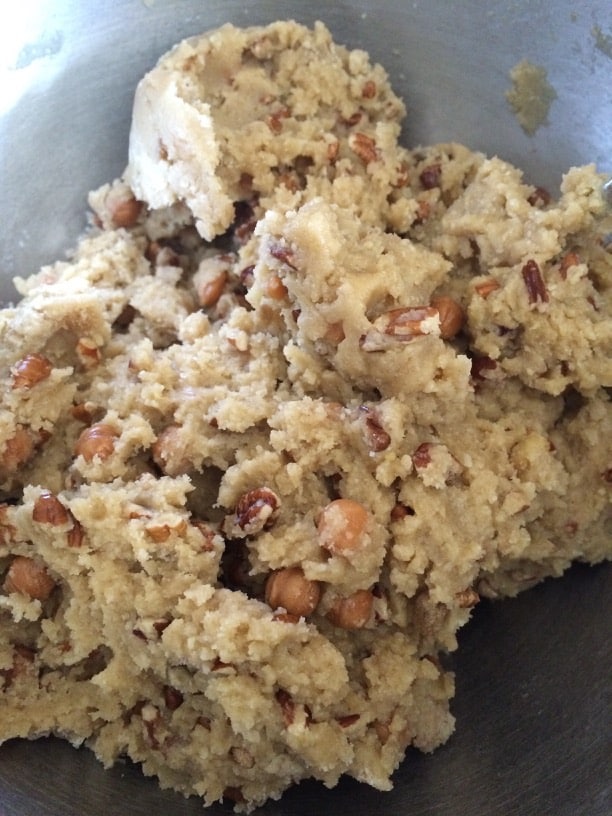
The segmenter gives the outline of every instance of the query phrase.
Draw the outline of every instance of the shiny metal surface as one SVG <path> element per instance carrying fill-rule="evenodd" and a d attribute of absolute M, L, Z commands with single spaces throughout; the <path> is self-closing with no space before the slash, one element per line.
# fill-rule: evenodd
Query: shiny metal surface
<path fill-rule="evenodd" d="M 308 23 L 323 18 L 339 41 L 369 50 L 387 69 L 410 110 L 405 136 L 409 144 L 454 139 L 520 164 L 530 181 L 556 190 L 561 173 L 573 164 L 595 161 L 602 171 L 612 172 L 612 11 L 608 1 L 526 0 L 495 3 L 475 0 L 312 2 L 249 0 L 116 0 L 112 3 L 73 0 L 23 0 L 0 10 L 0 301 L 13 298 L 12 275 L 25 275 L 60 256 L 75 241 L 83 225 L 86 191 L 122 172 L 126 157 L 132 92 L 139 77 L 176 40 L 228 21 L 246 25 L 289 16 Z M 261 810 L 262 816 L 327 813 L 488 816 L 545 814 L 607 816 L 612 812 L 611 680 L 612 666 L 611 566 L 594 568 L 576 567 L 562 580 L 548 582 L 516 600 L 481 607 L 463 634 L 457 656 L 456 736 L 430 758 L 411 753 L 396 774 L 396 790 L 384 795 L 347 781 L 331 792 L 307 783 Z M 105 773 L 86 750 L 77 752 L 57 740 L 34 743 L 13 742 L 0 748 L 0 815 L 5 816 L 100 816 L 112 813 L 147 816 L 201 813 L 201 804 L 164 791 L 127 764 Z M 545 67 L 557 95 L 546 125 L 531 138 L 524 135 L 505 101 L 509 70 L 523 57 Z M 220 805 L 210 810 L 211 816 L 230 812 Z"/>

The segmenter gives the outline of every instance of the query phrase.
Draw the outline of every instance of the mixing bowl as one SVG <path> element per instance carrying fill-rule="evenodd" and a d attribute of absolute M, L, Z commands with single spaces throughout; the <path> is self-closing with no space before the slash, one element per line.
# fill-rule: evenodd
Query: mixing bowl
<path fill-rule="evenodd" d="M 595 162 L 603 172 L 612 172 L 612 12 L 606 0 L 583 3 L 568 1 L 390 0 L 304 3 L 293 0 L 116 0 L 112 3 L 71 0 L 24 0 L 1 13 L 0 38 L 0 301 L 13 299 L 12 276 L 26 275 L 61 256 L 75 242 L 84 224 L 86 191 L 122 173 L 126 160 L 132 95 L 139 77 L 177 40 L 230 21 L 241 26 L 290 17 L 306 23 L 322 18 L 339 42 L 364 49 L 385 66 L 409 110 L 404 136 L 407 145 L 455 140 L 519 164 L 530 182 L 557 191 L 561 173 L 571 165 Z M 460 648 L 452 660 L 457 674 L 456 735 L 431 757 L 410 752 L 395 776 L 395 790 L 385 795 L 347 780 L 331 792 L 314 783 L 304 783 L 261 810 L 262 815 L 329 813 L 488 816 L 542 814 L 606 816 L 612 811 L 610 700 L 612 668 L 610 597 L 612 570 L 608 564 L 593 568 L 577 565 L 561 579 L 547 582 L 512 601 L 481 604 L 460 637 Z M 193 814 L 201 812 L 201 802 L 162 791 L 129 763 L 104 772 L 90 753 L 51 738 L 33 743 L 14 741 L 0 748 L 0 815 L 5 816 L 71 816 Z M 556 94 L 546 122 L 531 137 L 522 130 L 505 97 L 511 68 L 524 58 L 543 67 Z M 209 811 L 212 816 L 230 811 L 220 804 Z"/>

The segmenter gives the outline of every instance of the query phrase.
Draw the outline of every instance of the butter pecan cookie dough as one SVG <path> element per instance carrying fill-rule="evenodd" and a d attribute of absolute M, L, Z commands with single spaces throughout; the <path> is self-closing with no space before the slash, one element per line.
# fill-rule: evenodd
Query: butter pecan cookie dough
<path fill-rule="evenodd" d="M 333 43 L 326 29 L 283 22 L 263 28 L 224 28 L 178 45 L 143 79 L 136 93 L 129 162 L 124 177 L 91 193 L 92 224 L 71 257 L 18 282 L 22 301 L 0 312 L 3 401 L 0 416 L 0 648 L 1 740 L 53 733 L 90 746 L 107 766 L 125 754 L 166 787 L 248 811 L 305 777 L 333 786 L 344 773 L 385 791 L 408 746 L 431 752 L 451 735 L 453 678 L 440 661 L 480 598 L 510 595 L 565 570 L 575 559 L 594 563 L 610 557 L 611 361 L 610 220 L 594 167 L 570 169 L 557 200 L 524 182 L 518 169 L 453 143 L 406 150 L 397 141 L 404 110 L 380 66 Z"/>

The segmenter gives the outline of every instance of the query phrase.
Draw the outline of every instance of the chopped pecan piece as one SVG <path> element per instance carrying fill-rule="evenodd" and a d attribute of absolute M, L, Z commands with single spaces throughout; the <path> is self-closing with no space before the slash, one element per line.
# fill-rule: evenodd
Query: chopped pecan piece
<path fill-rule="evenodd" d="M 419 306 L 417 307 L 398 308 L 385 313 L 382 317 L 381 326 L 384 332 L 390 336 L 400 339 L 410 340 L 417 336 L 421 336 L 428 333 L 427 321 L 430 321 L 438 315 L 438 310 L 432 306 Z"/>
<path fill-rule="evenodd" d="M 210 278 L 203 283 L 199 289 L 198 294 L 199 303 L 204 309 L 215 305 L 221 297 L 227 281 L 227 270 L 220 270 L 216 276 Z"/>
<path fill-rule="evenodd" d="M 78 520 L 73 517 L 73 527 L 67 532 L 68 546 L 76 548 L 81 546 L 83 541 L 84 535 L 83 527 Z"/>
<path fill-rule="evenodd" d="M 43 601 L 48 599 L 56 585 L 54 579 L 50 576 L 44 564 L 33 559 L 22 556 L 15 556 L 6 574 L 3 589 L 8 593 L 18 592 L 32 599 Z"/>
<path fill-rule="evenodd" d="M 8 689 L 17 680 L 23 677 L 27 674 L 35 660 L 36 652 L 32 649 L 26 646 L 19 644 L 15 644 L 13 648 L 13 658 L 12 667 L 5 669 L 0 669 L 0 678 L 3 682 L 0 688 Z"/>
<path fill-rule="evenodd" d="M 240 788 L 235 786 L 229 786 L 224 789 L 223 794 L 223 799 L 227 799 L 235 804 L 243 804 L 246 800 Z"/>
<path fill-rule="evenodd" d="M 35 441 L 31 432 L 23 426 L 17 425 L 14 436 L 6 441 L 3 452 L 0 456 L 0 472 L 13 473 L 23 464 L 30 460 L 34 454 L 36 446 Z"/>
<path fill-rule="evenodd" d="M 175 425 L 167 425 L 160 433 L 151 448 L 152 458 L 156 465 L 167 475 L 174 476 L 185 474 L 193 468 L 193 464 L 185 454 L 181 426 Z"/>
<path fill-rule="evenodd" d="M 489 278 L 476 284 L 474 288 L 478 295 L 484 299 L 485 299 L 494 291 L 500 288 L 499 282 L 493 278 Z"/>
<path fill-rule="evenodd" d="M 75 455 L 82 455 L 87 462 L 91 462 L 96 456 L 101 460 L 105 460 L 114 453 L 115 442 L 119 435 L 115 428 L 105 423 L 96 423 L 83 431 L 78 438 L 75 448 Z"/>
<path fill-rule="evenodd" d="M 403 160 L 399 165 L 397 169 L 397 175 L 395 180 L 393 183 L 393 187 L 398 188 L 403 188 L 407 186 L 410 180 L 410 169 L 408 163 Z"/>
<path fill-rule="evenodd" d="M 158 267 L 167 266 L 172 266 L 179 267 L 181 264 L 180 256 L 171 246 L 157 241 L 151 241 L 147 247 L 145 253 L 145 257 L 153 264 Z"/>
<path fill-rule="evenodd" d="M 414 515 L 414 511 L 412 508 L 405 505 L 400 502 L 397 502 L 392 509 L 390 513 L 390 517 L 392 521 L 399 521 L 408 516 Z"/>
<path fill-rule="evenodd" d="M 288 247 L 282 244 L 275 243 L 270 245 L 269 252 L 272 257 L 280 261 L 295 270 L 297 268 L 294 263 L 294 258 L 292 250 Z"/>
<path fill-rule="evenodd" d="M 374 161 L 378 158 L 378 151 L 375 140 L 371 137 L 361 132 L 355 132 L 350 134 L 348 142 L 350 148 L 360 159 L 366 165 Z"/>
<path fill-rule="evenodd" d="M 344 118 L 340 120 L 348 127 L 352 127 L 359 123 L 363 117 L 363 113 L 360 111 L 355 111 L 355 112 L 348 117 L 349 118 Z"/>
<path fill-rule="evenodd" d="M 336 717 L 335 719 L 342 728 L 345 728 L 350 726 L 357 722 L 360 718 L 360 714 L 353 714 Z"/>
<path fill-rule="evenodd" d="M 278 622 L 294 624 L 298 624 L 300 620 L 300 616 L 287 612 L 283 612 L 276 609 L 273 613 L 273 620 Z"/>
<path fill-rule="evenodd" d="M 241 289 L 243 293 L 247 292 L 253 284 L 254 280 L 254 272 L 255 266 L 252 264 L 243 268 L 240 272 L 239 277 Z"/>
<path fill-rule="evenodd" d="M 137 315 L 136 309 L 130 304 L 126 303 L 113 323 L 113 328 L 114 328 L 120 331 L 127 329 Z"/>
<path fill-rule="evenodd" d="M 215 531 L 207 522 L 196 519 L 194 519 L 192 523 L 193 526 L 198 529 L 201 534 L 203 540 L 200 548 L 202 552 L 212 552 L 215 548 L 214 541 L 215 535 Z"/>
<path fill-rule="evenodd" d="M 224 524 L 224 531 L 230 535 L 241 537 L 257 533 L 271 526 L 280 508 L 280 499 L 272 490 L 266 487 L 260 487 L 246 492 L 239 498 L 233 515 L 226 517 Z"/>
<path fill-rule="evenodd" d="M 383 429 L 380 419 L 375 411 L 366 405 L 361 405 L 359 411 L 364 421 L 364 438 L 369 449 L 374 452 L 380 452 L 387 449 L 391 442 L 391 436 Z"/>
<path fill-rule="evenodd" d="M 377 92 L 377 88 L 376 83 L 372 80 L 367 80 L 363 85 L 361 94 L 363 98 L 367 99 L 371 99 L 375 97 Z"/>
<path fill-rule="evenodd" d="M 431 204 L 426 200 L 421 199 L 417 199 L 417 212 L 413 224 L 416 225 L 421 225 L 430 217 L 431 213 Z"/>
<path fill-rule="evenodd" d="M 172 622 L 169 620 L 164 618 L 153 621 L 153 629 L 154 629 L 160 638 L 164 631 L 169 625 Z"/>
<path fill-rule="evenodd" d="M 170 539 L 173 534 L 180 536 L 184 535 L 187 528 L 187 522 L 183 519 L 172 520 L 172 522 L 166 521 L 159 521 L 154 519 L 145 524 L 145 529 L 148 536 L 154 541 L 158 543 L 162 543 Z"/>
<path fill-rule="evenodd" d="M 233 227 L 233 236 L 236 243 L 240 246 L 244 245 L 251 237 L 255 228 L 257 221 L 254 207 L 256 202 L 244 201 L 239 201 L 234 204 L 235 214 L 235 219 Z"/>
<path fill-rule="evenodd" d="M 423 188 L 429 190 L 440 186 L 441 176 L 441 163 L 435 163 L 424 168 L 419 175 L 419 179 Z"/>
<path fill-rule="evenodd" d="M 390 340 L 407 342 L 430 333 L 439 333 L 439 310 L 432 306 L 416 306 L 396 308 L 382 314 L 373 323 L 373 330 L 364 335 L 360 340 L 360 346 L 365 351 L 377 351 L 389 348 L 391 344 Z"/>
<path fill-rule="evenodd" d="M 150 746 L 155 750 L 159 749 L 161 745 L 160 741 L 156 732 L 162 722 L 162 718 L 159 709 L 155 706 L 149 703 L 143 703 L 140 713 L 142 721 Z"/>
<path fill-rule="evenodd" d="M 174 711 L 177 709 L 183 704 L 184 700 L 183 694 L 180 691 L 173 687 L 165 684 L 162 690 L 165 704 L 169 711 Z"/>
<path fill-rule="evenodd" d="M 459 607 L 462 608 L 470 608 L 475 606 L 480 600 L 479 594 L 473 588 L 469 587 L 466 589 L 455 594 L 455 599 Z"/>
<path fill-rule="evenodd" d="M 340 142 L 336 140 L 327 144 L 327 158 L 330 163 L 334 163 L 337 159 L 339 152 Z"/>
<path fill-rule="evenodd" d="M 12 540 L 16 532 L 16 528 L 9 522 L 9 505 L 2 503 L 0 506 L 0 544 L 4 544 Z"/>
<path fill-rule="evenodd" d="M 295 704 L 290 694 L 283 689 L 279 689 L 275 695 L 276 700 L 280 706 L 284 722 L 286 727 L 290 726 L 293 722 L 295 717 Z"/>
<path fill-rule="evenodd" d="M 412 461 L 415 468 L 419 469 L 427 467 L 431 462 L 431 455 L 432 443 L 421 443 L 412 455 Z"/>
<path fill-rule="evenodd" d="M 92 409 L 85 403 L 77 403 L 71 407 L 70 412 L 71 416 L 76 420 L 85 424 L 91 424 L 93 417 Z"/>
<path fill-rule="evenodd" d="M 220 671 L 226 669 L 230 669 L 234 670 L 234 666 L 230 663 L 227 663 L 220 660 L 220 658 L 216 657 L 211 666 L 211 671 L 213 672 Z"/>
<path fill-rule="evenodd" d="M 341 320 L 328 325 L 323 337 L 326 342 L 333 346 L 338 346 L 345 338 L 344 326 Z"/>
<path fill-rule="evenodd" d="M 63 525 L 69 520 L 69 512 L 56 496 L 47 490 L 43 490 L 38 498 L 34 502 L 32 517 L 35 522 L 46 523 L 55 526 Z"/>
<path fill-rule="evenodd" d="M 95 342 L 91 338 L 83 337 L 77 341 L 76 350 L 78 356 L 84 368 L 89 369 L 94 368 L 100 362 L 102 355 L 100 350 Z"/>
<path fill-rule="evenodd" d="M 269 276 L 265 283 L 265 292 L 268 297 L 274 300 L 284 300 L 288 294 L 287 288 L 279 276 L 274 274 Z"/>
<path fill-rule="evenodd" d="M 485 372 L 494 370 L 498 367 L 496 361 L 488 357 L 485 356 L 481 357 L 474 357 L 471 362 L 471 375 L 474 380 L 484 380 L 488 379 Z"/>
<path fill-rule="evenodd" d="M 440 325 L 440 336 L 444 339 L 450 339 L 456 336 L 461 330 L 465 321 L 465 314 L 461 305 L 453 299 L 447 296 L 439 296 L 432 299 L 431 304 L 438 312 Z"/>
<path fill-rule="evenodd" d="M 539 267 L 535 260 L 531 259 L 526 262 L 521 271 L 522 276 L 527 290 L 529 301 L 532 304 L 538 302 L 548 302 L 549 298 L 541 272 Z"/>
<path fill-rule="evenodd" d="M 575 252 L 569 252 L 564 255 L 561 261 L 559 268 L 559 272 L 564 281 L 567 277 L 567 272 L 572 266 L 580 264 L 581 262 L 580 256 Z"/>
<path fill-rule="evenodd" d="M 266 118 L 266 123 L 271 131 L 277 135 L 281 133 L 283 128 L 283 119 L 290 117 L 290 110 L 286 107 L 284 107 L 270 114 Z"/>
<path fill-rule="evenodd" d="M 535 207 L 543 207 L 548 205 L 551 201 L 551 195 L 544 187 L 537 186 L 528 197 L 528 203 Z"/>
<path fill-rule="evenodd" d="M 107 202 L 109 206 L 111 219 L 115 227 L 120 228 L 129 228 L 135 225 L 140 215 L 143 208 L 143 202 L 131 197 L 126 196 L 119 199 Z"/>
<path fill-rule="evenodd" d="M 391 731 L 390 730 L 389 724 L 378 721 L 374 721 L 373 726 L 380 743 L 384 746 L 387 742 L 390 736 Z"/>
<path fill-rule="evenodd" d="M 48 378 L 52 370 L 52 363 L 44 356 L 37 353 L 33 353 L 25 356 L 24 358 L 17 362 L 12 370 L 13 381 L 11 386 L 15 389 L 19 388 L 28 389 Z"/>

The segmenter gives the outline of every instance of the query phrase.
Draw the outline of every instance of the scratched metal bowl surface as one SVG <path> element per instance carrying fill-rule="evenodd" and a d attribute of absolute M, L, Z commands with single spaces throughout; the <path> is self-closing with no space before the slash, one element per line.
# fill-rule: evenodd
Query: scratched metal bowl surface
<path fill-rule="evenodd" d="M 324 19 L 339 42 L 366 49 L 385 66 L 411 111 L 405 129 L 406 144 L 456 140 L 513 161 L 525 169 L 527 179 L 556 191 L 562 172 L 573 164 L 594 162 L 605 172 L 612 172 L 612 14 L 608 1 L 532 0 L 505 2 L 434 0 L 323 1 L 207 0 L 21 0 L 0 10 L 0 302 L 14 298 L 11 280 L 63 255 L 83 228 L 86 191 L 122 172 L 126 160 L 132 93 L 139 78 L 173 42 L 228 21 L 246 25 L 290 17 L 305 22 Z M 481 605 L 463 632 L 453 664 L 457 674 L 456 735 L 431 757 L 411 752 L 395 775 L 395 790 L 385 795 L 348 780 L 329 792 L 317 783 L 304 783 L 259 811 L 264 816 L 311 816 L 312 812 L 425 816 L 547 816 L 608 816 L 612 811 L 612 684 L 611 566 L 577 566 L 561 579 L 547 582 L 512 601 Z M 89 753 L 51 738 L 33 743 L 13 740 L 0 748 L 0 816 L 103 816 L 120 813 L 126 816 L 179 816 L 201 813 L 201 803 L 160 789 L 129 763 L 104 771 Z M 544 67 L 557 94 L 546 124 L 532 138 L 524 135 L 505 100 L 509 70 L 524 57 Z M 210 808 L 211 816 L 230 812 L 221 805 Z"/>

